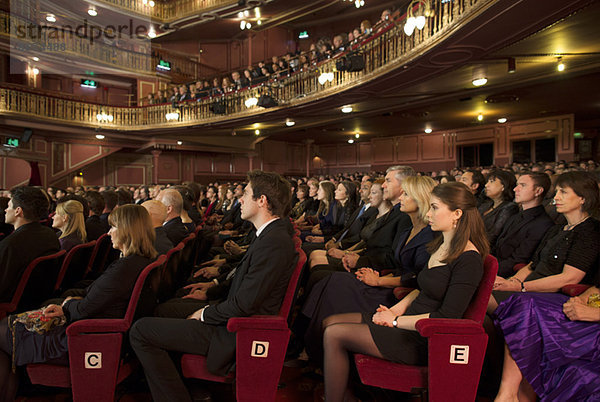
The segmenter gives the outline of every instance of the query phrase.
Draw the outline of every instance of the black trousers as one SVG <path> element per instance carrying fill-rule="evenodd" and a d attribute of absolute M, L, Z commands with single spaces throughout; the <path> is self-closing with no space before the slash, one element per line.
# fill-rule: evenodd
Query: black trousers
<path fill-rule="evenodd" d="M 150 317 L 139 319 L 130 330 L 130 342 L 138 358 L 142 364 L 154 402 L 179 401 L 192 402 L 191 397 L 178 371 L 177 366 L 168 352 L 177 352 L 207 355 L 211 338 L 216 330 L 215 326 L 208 325 L 196 320 Z"/>
<path fill-rule="evenodd" d="M 173 318 L 180 318 L 185 319 L 185 318 L 209 304 L 208 301 L 202 301 L 194 299 L 173 298 L 157 306 L 154 315 L 158 317 Z"/>

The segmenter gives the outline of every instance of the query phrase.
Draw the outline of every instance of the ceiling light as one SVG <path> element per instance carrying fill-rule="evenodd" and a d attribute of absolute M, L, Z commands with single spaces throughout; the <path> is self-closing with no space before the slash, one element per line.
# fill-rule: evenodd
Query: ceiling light
<path fill-rule="evenodd" d="M 102 134 L 96 134 L 95 137 L 100 140 L 104 139 L 106 137 Z"/>
<path fill-rule="evenodd" d="M 181 145 L 184 143 L 181 141 L 177 141 L 177 145 Z"/>
<path fill-rule="evenodd" d="M 257 25 L 261 25 L 262 23 L 263 22 L 259 19 L 257 22 Z"/>
<path fill-rule="evenodd" d="M 31 58 L 33 59 L 32 60 L 37 62 L 37 61 L 41 60 L 37 57 L 35 56 Z"/>
<path fill-rule="evenodd" d="M 296 123 L 295 121 L 289 118 L 285 120 L 287 121 L 285 122 L 286 126 L 291 127 L 295 125 Z"/>
<path fill-rule="evenodd" d="M 34 75 L 38 75 L 40 71 L 39 70 L 39 69 L 34 67 L 32 70 L 32 72 Z"/>
<path fill-rule="evenodd" d="M 97 14 L 98 14 L 96 9 L 94 8 L 89 8 L 87 12 L 88 12 L 89 15 L 93 17 L 97 16 Z"/>
<path fill-rule="evenodd" d="M 482 121 L 483 119 L 483 115 L 481 113 L 477 116 L 477 120 L 479 121 Z"/>
<path fill-rule="evenodd" d="M 429 134 L 433 131 L 432 130 L 431 128 L 425 128 L 425 133 Z"/>
<path fill-rule="evenodd" d="M 151 27 L 148 33 L 148 37 L 151 38 L 151 39 L 156 37 L 156 33 L 153 27 Z"/>
<path fill-rule="evenodd" d="M 246 9 L 243 13 L 245 17 L 248 17 L 249 15 L 249 11 L 247 10 Z"/>
<path fill-rule="evenodd" d="M 342 107 L 341 111 L 344 113 L 351 113 L 353 110 L 352 106 L 349 105 L 347 106 Z"/>
<path fill-rule="evenodd" d="M 356 133 L 355 136 L 356 139 L 359 139 L 360 138 L 360 134 L 358 133 Z"/>
<path fill-rule="evenodd" d="M 500 118 L 497 120 L 499 121 L 497 122 L 502 124 L 507 122 L 507 118 Z"/>
<path fill-rule="evenodd" d="M 56 16 L 53 14 L 47 14 L 46 19 L 49 22 L 53 23 L 57 21 Z"/>
<path fill-rule="evenodd" d="M 488 81 L 487 78 L 483 77 L 478 78 L 474 79 L 473 78 L 472 84 L 477 87 L 485 85 Z"/>
<path fill-rule="evenodd" d="M 353 144 L 354 143 L 354 139 L 350 139 L 347 141 L 349 144 Z"/>
<path fill-rule="evenodd" d="M 558 59 L 557 69 L 559 72 L 563 72 L 564 71 L 566 67 L 564 63 L 563 64 L 562 59 L 560 56 Z"/>
<path fill-rule="evenodd" d="M 256 136 L 259 136 L 260 134 L 260 130 L 258 129 L 256 129 L 254 133 L 255 133 Z"/>

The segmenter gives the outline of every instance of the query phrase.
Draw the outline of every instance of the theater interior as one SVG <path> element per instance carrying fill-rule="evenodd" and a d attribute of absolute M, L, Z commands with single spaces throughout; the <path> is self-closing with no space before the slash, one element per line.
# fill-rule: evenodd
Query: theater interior
<path fill-rule="evenodd" d="M 0 14 L 0 190 L 28 184 L 60 188 L 79 186 L 153 186 L 193 181 L 202 184 L 244 180 L 249 170 L 273 171 L 290 178 L 363 172 L 383 172 L 391 165 L 409 165 L 421 173 L 473 166 L 500 166 L 517 163 L 600 160 L 600 2 L 589 0 L 138 0 L 2 0 Z M 312 401 L 319 381 L 305 376 L 299 368 L 284 368 L 277 401 Z M 250 82 L 225 89 L 213 87 L 213 80 L 221 81 L 252 66 L 255 72 L 264 61 L 269 65 L 269 76 L 257 74 Z M 70 400 L 70 391 L 43 389 L 26 401 Z M 151 400 L 147 390 L 134 383 L 119 398 L 123 401 Z M 418 395 L 376 394 L 376 400 L 420 400 Z M 369 23 L 352 42 L 347 36 L 365 20 Z M 192 98 L 171 94 L 171 88 L 184 86 Z M 270 60 L 283 61 L 285 69 L 273 72 Z M 330 47 L 334 36 L 343 33 L 344 44 Z M 324 41 L 330 44 L 327 52 L 312 52 Z M 231 399 L 232 395 L 217 386 L 217 393 Z M 168 92 L 163 100 L 152 98 L 160 91 Z M 208 84 L 195 92 L 194 84 Z"/>

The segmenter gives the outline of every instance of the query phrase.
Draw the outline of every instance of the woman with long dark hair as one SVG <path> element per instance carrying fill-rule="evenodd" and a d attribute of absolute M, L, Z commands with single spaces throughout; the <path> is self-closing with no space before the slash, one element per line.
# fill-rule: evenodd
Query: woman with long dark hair
<path fill-rule="evenodd" d="M 516 178 L 512 173 L 501 170 L 494 170 L 489 174 L 485 188 L 485 194 L 489 199 L 480 206 L 479 210 L 482 215 L 489 242 L 493 245 L 510 217 L 518 213 L 519 209 L 517 204 L 513 202 L 514 198 L 514 189 L 516 185 Z"/>
<path fill-rule="evenodd" d="M 476 199 L 463 183 L 452 182 L 438 185 L 433 191 L 430 210 L 427 216 L 432 229 L 443 234 L 430 244 L 429 250 L 431 254 L 427 267 L 419 273 L 418 282 L 421 290 L 415 290 L 391 308 L 380 306 L 374 314 L 348 313 L 330 317 L 324 332 L 324 352 L 325 395 L 327 401 L 343 401 L 349 373 L 349 352 L 357 352 L 407 364 L 422 365 L 427 362 L 427 340 L 416 331 L 415 325 L 418 320 L 426 318 L 461 318 L 477 288 L 483 274 L 483 261 L 489 249 L 482 220 L 476 208 Z"/>

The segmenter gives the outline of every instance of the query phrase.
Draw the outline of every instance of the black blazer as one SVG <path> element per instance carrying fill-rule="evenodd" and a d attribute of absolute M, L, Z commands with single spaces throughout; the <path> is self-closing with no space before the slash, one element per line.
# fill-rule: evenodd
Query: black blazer
<path fill-rule="evenodd" d="M 139 275 L 146 266 L 150 264 L 153 260 L 149 258 L 136 255 L 132 255 L 118 259 L 111 264 L 100 277 L 93 282 L 86 290 L 85 298 L 78 300 L 72 299 L 63 306 L 65 316 L 69 322 L 75 321 L 89 317 L 100 318 L 123 318 L 130 300 L 132 291 Z"/>
<path fill-rule="evenodd" d="M 233 223 L 233 230 L 236 230 L 241 227 L 244 221 L 241 217 L 241 203 L 238 199 L 237 202 L 230 210 L 226 212 L 224 217 L 221 222 L 221 226 L 227 223 Z"/>
<path fill-rule="evenodd" d="M 164 223 L 163 226 L 165 229 L 167 236 L 171 241 L 173 245 L 176 245 L 182 241 L 189 233 L 188 229 L 183 225 L 181 217 L 176 217 Z"/>
<path fill-rule="evenodd" d="M 498 258 L 499 264 L 498 275 L 504 277 L 513 276 L 513 266 L 519 263 L 528 263 L 531 259 L 538 245 L 548 229 L 554 225 L 554 223 L 547 213 L 542 205 L 522 211 L 517 214 L 510 217 L 504 226 L 502 231 L 496 240 L 495 244 L 491 245 L 491 254 Z"/>
<path fill-rule="evenodd" d="M 491 200 L 484 203 L 479 207 L 479 212 L 481 213 L 490 245 L 495 244 L 497 238 L 501 232 L 508 219 L 519 212 L 519 209 L 517 204 L 513 202 L 509 202 L 505 201 L 485 216 L 483 214 L 492 207 L 493 201 Z"/>
<path fill-rule="evenodd" d="M 393 257 L 393 252 L 392 245 L 394 237 L 399 230 L 406 230 L 412 226 L 410 218 L 406 213 L 400 211 L 399 203 L 391 209 L 386 218 L 380 220 L 378 226 L 370 237 L 366 241 L 366 250 L 357 261 L 356 268 L 365 267 L 369 267 L 378 270 L 385 269 L 387 264 Z"/>
<path fill-rule="evenodd" d="M 392 264 L 389 268 L 394 268 L 394 276 L 401 277 L 402 286 L 417 288 L 417 277 L 420 271 L 427 266 L 430 256 L 426 246 L 434 239 L 434 233 L 428 224 L 408 242 L 405 244 L 412 228 L 407 229 L 398 232 L 394 240 L 393 249 L 394 251 Z"/>
<path fill-rule="evenodd" d="M 169 250 L 173 248 L 174 246 L 170 239 L 168 238 L 167 233 L 164 227 L 155 227 L 155 233 L 156 237 L 155 238 L 154 246 L 156 250 L 159 254 L 166 254 Z"/>
<path fill-rule="evenodd" d="M 55 232 L 50 228 L 41 224 L 36 222 L 32 222 L 21 226 L 0 242 L 0 302 L 7 302 L 11 300 L 18 285 L 20 279 L 28 264 L 36 258 L 42 256 L 52 254 L 60 251 L 61 247 Z"/>
<path fill-rule="evenodd" d="M 347 230 L 346 234 L 341 241 L 341 249 L 346 249 L 360 241 L 360 232 L 368 220 L 376 215 L 378 211 L 377 208 L 367 208 L 359 218 L 358 215 L 362 207 L 356 209 L 349 219 L 349 223 L 341 230 L 333 236 L 338 241 Z"/>
<path fill-rule="evenodd" d="M 268 225 L 260 235 L 254 240 L 237 268 L 226 300 L 216 305 L 211 305 L 205 309 L 203 315 L 204 323 L 217 326 L 210 343 L 207 355 L 207 367 L 210 372 L 223 375 L 228 371 L 235 359 L 236 341 L 236 334 L 228 331 L 226 327 L 229 318 L 256 315 L 276 315 L 284 298 L 290 278 L 294 269 L 297 256 L 289 229 L 289 220 L 281 218 Z"/>

